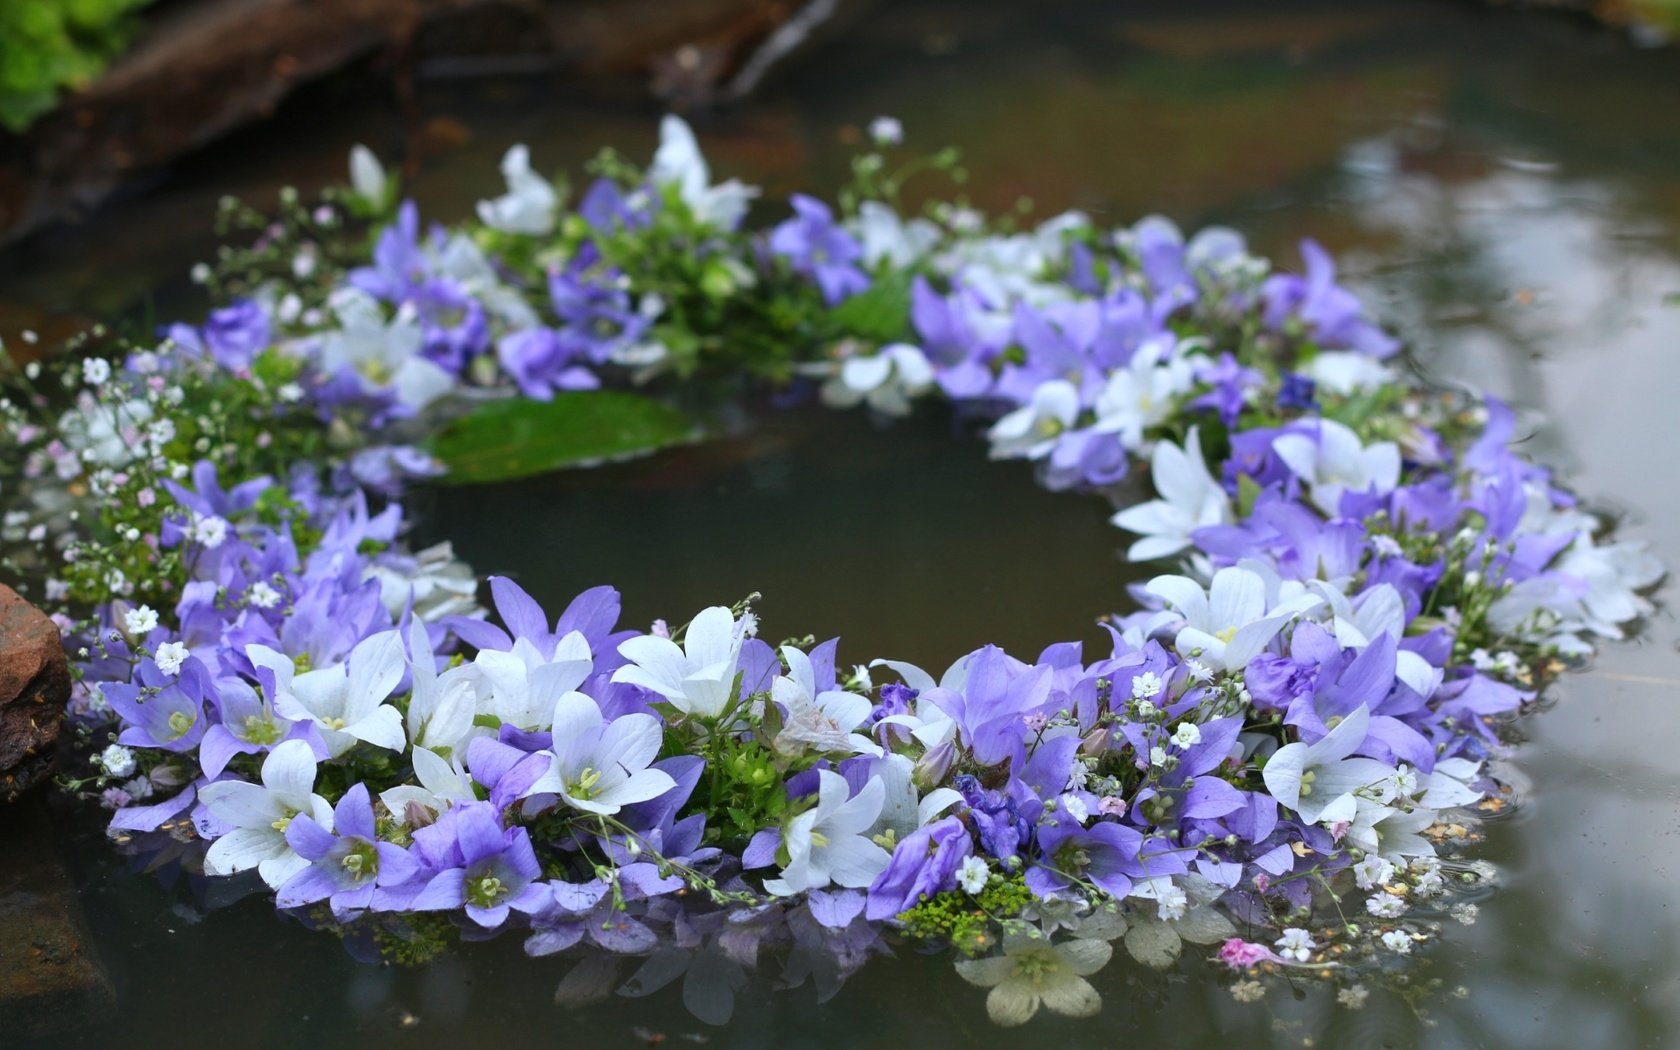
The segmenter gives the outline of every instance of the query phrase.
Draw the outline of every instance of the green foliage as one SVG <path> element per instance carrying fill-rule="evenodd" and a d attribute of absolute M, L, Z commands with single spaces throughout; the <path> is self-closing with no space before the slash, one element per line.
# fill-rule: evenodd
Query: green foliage
<path fill-rule="evenodd" d="M 0 125 L 19 133 L 56 104 L 60 90 L 83 88 L 101 73 L 109 60 L 118 55 L 131 39 L 136 24 L 131 14 L 151 0 L 6 0 L 0 4 Z"/>
<path fill-rule="evenodd" d="M 428 450 L 448 467 L 447 483 L 469 483 L 499 481 L 621 458 L 693 440 L 697 429 L 681 411 L 662 402 L 628 392 L 599 390 L 558 393 L 548 402 L 519 397 L 488 402 L 452 422 L 429 442 Z"/>
<path fill-rule="evenodd" d="M 881 344 L 907 339 L 910 335 L 911 290 L 912 278 L 910 272 L 898 270 L 880 276 L 869 289 L 842 302 L 829 313 L 829 320 L 843 334 Z"/>
<path fill-rule="evenodd" d="M 897 916 L 905 925 L 905 932 L 913 938 L 949 945 L 971 957 L 989 949 L 996 941 L 994 927 L 1003 921 L 1017 916 L 1033 899 L 1021 875 L 1006 876 L 994 873 L 981 893 L 972 896 L 961 890 L 946 891 L 929 898 Z"/>
<path fill-rule="evenodd" d="M 707 764 L 696 798 L 707 800 L 708 836 L 727 844 L 743 843 L 761 828 L 779 826 L 790 810 L 784 782 L 786 773 L 772 752 L 754 739 L 737 739 L 725 737 L 714 759 Z"/>

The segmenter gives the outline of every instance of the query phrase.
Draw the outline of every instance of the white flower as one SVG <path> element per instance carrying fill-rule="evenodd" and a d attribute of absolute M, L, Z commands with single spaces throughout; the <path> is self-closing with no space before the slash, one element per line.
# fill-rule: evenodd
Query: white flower
<path fill-rule="evenodd" d="M 1174 645 L 1180 655 L 1195 655 L 1208 667 L 1236 671 L 1246 666 L 1292 618 L 1322 603 L 1316 595 L 1297 595 L 1269 609 L 1267 580 L 1258 573 L 1246 567 L 1230 566 L 1215 572 L 1208 590 L 1190 577 L 1171 575 L 1154 577 L 1145 588 L 1165 601 L 1178 616 L 1164 615 L 1158 621 L 1164 624 L 1181 618 L 1184 624 L 1177 632 Z"/>
<path fill-rule="evenodd" d="M 135 756 L 130 749 L 119 744 L 111 744 L 101 752 L 98 758 L 99 763 L 109 776 L 123 778 L 131 776 L 136 770 Z"/>
<path fill-rule="evenodd" d="M 915 780 L 916 765 L 907 755 L 888 752 L 870 761 L 867 767 L 868 779 L 881 783 L 883 790 L 880 812 L 865 834 L 873 840 L 884 834 L 901 839 L 936 819 L 952 806 L 963 801 L 961 794 L 949 787 L 936 788 L 923 797 L 919 794 Z"/>
<path fill-rule="evenodd" d="M 371 563 L 364 569 L 363 579 L 376 578 L 380 583 L 382 602 L 394 618 L 400 618 L 407 609 L 417 618 L 431 624 L 453 615 L 472 616 L 480 610 L 477 601 L 478 581 L 470 566 L 454 557 L 451 543 L 443 541 L 407 557 Z"/>
<path fill-rule="evenodd" d="M 612 681 L 637 685 L 667 698 L 680 712 L 700 718 L 714 718 L 722 714 L 731 699 L 742 638 L 737 631 L 733 615 L 727 607 L 717 606 L 701 611 L 689 625 L 682 647 L 664 637 L 640 636 L 621 643 L 618 652 L 631 662 L 615 670 Z"/>
<path fill-rule="evenodd" d="M 653 799 L 675 787 L 675 780 L 666 772 L 648 767 L 658 756 L 664 733 L 658 719 L 647 713 L 630 713 L 607 723 L 596 701 L 576 691 L 563 694 L 554 707 L 553 751 L 549 770 L 529 787 L 526 796 L 549 793 L 559 795 L 571 808 L 606 815 L 615 813 L 625 806 Z"/>
<path fill-rule="evenodd" d="M 829 770 L 820 770 L 817 805 L 792 819 L 783 831 L 783 844 L 789 858 L 779 878 L 765 880 L 765 889 L 773 895 L 788 896 L 834 884 L 850 888 L 866 888 L 890 861 L 889 853 L 863 835 L 876 821 L 884 801 L 884 788 L 880 779 L 871 779 L 855 797 L 849 797 L 851 791 L 844 777 Z"/>
<path fill-rule="evenodd" d="M 1329 516 L 1338 516 L 1341 497 L 1347 491 L 1362 492 L 1374 489 L 1378 495 L 1389 493 L 1398 484 L 1401 466 L 1399 447 L 1392 442 L 1378 442 L 1366 448 L 1351 429 L 1333 420 L 1319 419 L 1316 438 L 1302 433 L 1286 433 L 1272 440 L 1273 448 L 1293 473 L 1309 486 L 1312 502 Z"/>
<path fill-rule="evenodd" d="M 375 154 L 364 145 L 358 143 L 352 147 L 349 157 L 349 169 L 352 191 L 372 208 L 381 208 L 386 200 L 389 184 L 387 173 Z"/>
<path fill-rule="evenodd" d="M 1313 745 L 1298 741 L 1280 748 L 1267 762 L 1262 775 L 1268 791 L 1283 805 L 1296 811 L 1305 823 L 1335 823 L 1354 820 L 1358 811 L 1390 798 L 1395 769 L 1373 758 L 1349 758 L 1365 741 L 1369 724 L 1369 709 L 1362 704 Z"/>
<path fill-rule="evenodd" d="M 159 621 L 157 612 L 145 604 L 127 611 L 124 618 L 126 628 L 129 634 L 136 637 L 142 637 L 148 634 L 158 626 Z"/>
<path fill-rule="evenodd" d="M 480 650 L 473 662 L 487 686 L 488 696 L 483 709 L 505 723 L 527 730 L 547 730 L 553 722 L 555 706 L 562 695 L 578 688 L 593 671 L 593 662 L 590 645 L 581 632 L 572 631 L 559 640 L 551 657 L 546 658 L 529 639 L 522 637 L 515 641 L 511 650 Z"/>
<path fill-rule="evenodd" d="M 1131 686 L 1131 695 L 1138 700 L 1154 697 L 1160 693 L 1162 686 L 1160 678 L 1153 672 L 1146 671 L 1133 678 Z"/>
<path fill-rule="evenodd" d="M 1369 996 L 1369 990 L 1362 985 L 1353 985 L 1339 990 L 1337 995 L 1338 1003 L 1346 1008 L 1355 1010 L 1360 1009 L 1364 1006 Z"/>
<path fill-rule="evenodd" d="M 333 759 L 343 755 L 360 741 L 401 753 L 407 745 L 401 714 L 396 707 L 384 703 L 403 676 L 406 662 L 399 633 L 393 630 L 375 634 L 358 643 L 349 655 L 348 666 L 336 665 L 306 672 L 293 678 L 289 690 L 281 693 L 276 702 L 277 712 L 289 719 L 314 722 Z"/>
<path fill-rule="evenodd" d="M 158 667 L 164 674 L 172 676 L 178 674 L 184 661 L 190 654 L 186 645 L 178 641 L 164 643 L 158 647 L 154 655 L 154 661 Z"/>
<path fill-rule="evenodd" d="M 894 117 L 882 115 L 875 118 L 871 121 L 868 129 L 871 140 L 879 146 L 895 146 L 902 143 L 904 133 L 901 121 Z"/>
<path fill-rule="evenodd" d="M 402 405 L 418 411 L 450 390 L 455 382 L 442 367 L 420 355 L 425 338 L 411 309 L 399 309 L 388 325 L 377 301 L 356 289 L 347 289 L 334 293 L 332 302 L 341 327 L 324 333 L 318 346 L 321 369 L 331 374 L 347 368 L 353 370 L 369 393 L 391 392 Z"/>
<path fill-rule="evenodd" d="M 1274 943 L 1280 949 L 1279 953 L 1283 958 L 1303 962 L 1309 961 L 1312 953 L 1317 947 L 1307 930 L 1293 927 L 1284 929 L 1281 937 Z"/>
<path fill-rule="evenodd" d="M 554 230 L 559 198 L 554 186 L 531 169 L 528 148 L 521 143 L 510 148 L 504 156 L 501 167 L 508 189 L 507 193 L 496 199 L 479 201 L 477 207 L 479 218 L 486 226 L 505 233 L 545 236 Z"/>
<path fill-rule="evenodd" d="M 1043 382 L 1034 390 L 1028 403 L 1010 412 L 997 421 L 987 432 L 991 443 L 990 456 L 995 459 L 1024 457 L 1038 460 L 1051 452 L 1059 436 L 1074 424 L 1080 409 L 1079 393 L 1072 383 L 1060 379 Z"/>
<path fill-rule="evenodd" d="M 930 391 L 934 384 L 934 371 L 922 351 L 908 344 L 897 343 L 883 347 L 875 355 L 847 357 L 821 389 L 821 399 L 831 407 L 848 408 L 866 400 L 870 408 L 892 417 L 909 414 L 912 400 Z"/>
<path fill-rule="evenodd" d="M 1158 918 L 1163 921 L 1171 921 L 1184 918 L 1189 908 L 1189 898 L 1185 891 L 1170 880 L 1158 880 L 1155 888 Z"/>
<path fill-rule="evenodd" d="M 203 860 L 206 874 L 226 876 L 255 867 L 269 887 L 277 888 L 309 864 L 291 850 L 284 833 L 292 818 L 304 812 L 325 829 L 333 828 L 333 811 L 329 803 L 314 791 L 316 761 L 308 743 L 294 738 L 278 744 L 266 757 L 261 770 L 262 786 L 239 780 L 222 780 L 201 788 L 199 798 L 215 818 L 236 828 L 213 842 Z"/>
<path fill-rule="evenodd" d="M 101 358 L 89 358 L 82 362 L 82 376 L 85 383 L 90 386 L 98 386 L 109 380 L 111 373 L 111 367 L 108 361 Z"/>
<path fill-rule="evenodd" d="M 1397 861 L 1412 857 L 1433 857 L 1435 847 L 1421 833 L 1436 821 L 1435 811 L 1423 806 L 1414 806 L 1410 811 L 1388 806 L 1370 805 L 1362 802 L 1344 837 L 1345 844 Z"/>
<path fill-rule="evenodd" d="M 452 667 L 439 676 L 436 670 L 436 659 L 425 624 L 416 617 L 410 622 L 408 663 L 412 681 L 412 689 L 405 720 L 407 735 L 414 748 L 447 753 L 453 757 L 463 755 L 472 737 L 488 730 L 475 726 L 474 718 L 483 710 L 505 711 L 516 704 L 497 705 L 492 698 L 495 683 L 477 662 Z M 568 674 L 558 684 L 563 690 L 574 688 L 590 670 L 585 643 L 585 662 L 581 673 L 574 682 Z M 539 728 L 546 728 L 552 724 L 551 706 L 547 718 Z M 527 684 L 528 676 L 519 676 L 518 684 Z M 534 728 L 516 722 L 522 728 Z"/>
<path fill-rule="evenodd" d="M 1076 822 L 1081 825 L 1085 824 L 1089 818 L 1088 806 L 1075 794 L 1063 794 L 1058 800 L 1059 808 L 1067 814 Z"/>
<path fill-rule="evenodd" d="M 1395 952 L 1403 955 L 1410 954 L 1413 946 L 1413 938 L 1403 930 L 1391 930 L 1383 933 L 1380 939 L 1384 946 Z"/>
<path fill-rule="evenodd" d="M 144 449 L 139 439 L 141 428 L 151 421 L 154 413 L 153 406 L 141 397 L 119 403 L 100 403 L 87 399 L 60 417 L 59 432 L 67 447 L 73 451 L 85 462 L 115 468 L 128 464 Z"/>
<path fill-rule="evenodd" d="M 1363 389 L 1376 389 L 1392 381 L 1392 371 L 1372 356 L 1355 351 L 1320 351 L 1314 358 L 1300 367 L 1299 372 L 1326 390 L 1346 396 Z"/>
<path fill-rule="evenodd" d="M 1151 766 L 1160 767 L 1165 766 L 1168 761 L 1168 754 L 1164 748 L 1160 746 L 1155 746 L 1151 748 L 1149 755 L 1149 761 Z"/>
<path fill-rule="evenodd" d="M 1080 1018 L 1093 1016 L 1101 1010 L 1101 997 L 1085 977 L 1100 970 L 1111 958 L 1112 946 L 1101 940 L 1079 938 L 1052 945 L 1046 937 L 1011 933 L 1004 937 L 1003 954 L 981 959 L 960 959 L 955 964 L 959 974 L 970 983 L 991 989 L 987 999 L 988 1016 L 997 1024 L 1008 1026 L 1021 1025 L 1036 1014 L 1041 1005 L 1056 1013 Z"/>
<path fill-rule="evenodd" d="M 1387 883 L 1394 876 L 1396 869 L 1394 865 L 1380 856 L 1367 856 L 1352 867 L 1357 887 L 1364 890 L 1369 890 L 1380 884 Z"/>
<path fill-rule="evenodd" d="M 1406 912 L 1408 905 L 1404 898 L 1388 892 L 1382 892 L 1373 895 L 1367 899 L 1366 904 L 1367 911 L 1376 918 L 1389 919 L 1397 918 Z"/>
<path fill-rule="evenodd" d="M 758 195 L 759 190 L 732 179 L 716 186 L 711 186 L 709 169 L 690 126 L 678 116 L 668 115 L 663 118 L 660 128 L 660 143 L 648 172 L 648 178 L 655 186 L 675 186 L 681 198 L 701 223 L 726 230 L 733 230 L 739 225 L 751 200 Z"/>
<path fill-rule="evenodd" d="M 826 753 L 883 755 L 882 748 L 856 729 L 869 716 L 872 706 L 868 698 L 840 690 L 817 691 L 814 668 L 807 654 L 793 646 L 783 646 L 781 652 L 789 668 L 789 675 L 778 675 L 772 683 L 771 698 L 785 709 L 785 721 L 771 745 L 778 754 L 791 757 L 804 754 L 807 748 Z"/>
<path fill-rule="evenodd" d="M 1186 660 L 1184 665 L 1191 679 L 1196 682 L 1205 684 L 1212 681 L 1214 674 L 1213 670 L 1199 660 L 1191 658 Z"/>
<path fill-rule="evenodd" d="M 977 895 L 985 889 L 989 879 L 989 869 L 984 859 L 976 855 L 970 855 L 964 859 L 958 870 L 957 877 L 960 887 L 971 896 Z"/>
<path fill-rule="evenodd" d="M 1128 549 L 1128 558 L 1133 561 L 1154 560 L 1176 553 L 1191 545 L 1191 533 L 1197 528 L 1223 524 L 1230 520 L 1230 501 L 1224 490 L 1210 474 L 1200 447 L 1198 429 L 1192 426 L 1182 449 L 1165 440 L 1157 443 L 1151 455 L 1151 481 L 1160 498 L 1119 511 L 1111 520 L 1113 524 L 1143 536 Z"/>
<path fill-rule="evenodd" d="M 864 201 L 859 205 L 858 214 L 848 225 L 860 244 L 864 266 L 872 270 L 882 262 L 888 263 L 895 269 L 909 268 L 928 253 L 939 240 L 940 234 L 937 226 L 925 219 L 918 218 L 905 221 L 893 208 L 879 201 Z"/>
<path fill-rule="evenodd" d="M 1194 370 L 1188 359 L 1183 357 L 1169 358 L 1165 364 L 1158 363 L 1154 354 L 1140 350 L 1127 365 L 1111 373 L 1095 402 L 1096 431 L 1117 434 L 1123 446 L 1135 452 L 1143 446 L 1143 431 L 1171 418 L 1177 406 L 1179 397 L 1194 385 Z"/>
<path fill-rule="evenodd" d="M 226 541 L 230 526 L 226 520 L 217 516 L 202 516 L 195 514 L 187 532 L 190 539 L 207 549 L 216 549 Z"/>
<path fill-rule="evenodd" d="M 265 581 L 257 581 L 248 590 L 247 599 L 250 604 L 258 608 L 269 609 L 277 605 L 281 599 L 281 594 Z"/>

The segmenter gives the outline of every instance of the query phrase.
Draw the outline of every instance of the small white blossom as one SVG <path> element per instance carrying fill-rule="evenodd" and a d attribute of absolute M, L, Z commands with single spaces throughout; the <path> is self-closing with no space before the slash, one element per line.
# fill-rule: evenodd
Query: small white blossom
<path fill-rule="evenodd" d="M 902 123 L 896 118 L 888 116 L 879 116 L 872 120 L 869 126 L 869 136 L 879 146 L 896 146 L 902 143 L 904 134 Z"/>
<path fill-rule="evenodd" d="M 1152 766 L 1165 766 L 1168 760 L 1168 755 L 1165 749 L 1159 746 L 1156 746 L 1151 748 L 1149 761 Z"/>
<path fill-rule="evenodd" d="M 977 895 L 985 889 L 989 876 L 989 869 L 986 863 L 981 857 L 971 855 L 962 862 L 957 874 L 959 884 L 963 890 L 971 896 Z"/>
<path fill-rule="evenodd" d="M 1084 802 L 1076 795 L 1068 794 L 1061 797 L 1060 801 L 1061 809 L 1082 826 L 1089 818 L 1088 809 Z"/>
<path fill-rule="evenodd" d="M 1479 913 L 1479 908 L 1475 903 L 1464 902 L 1451 907 L 1451 914 L 1454 919 L 1464 925 L 1474 925 Z"/>
<path fill-rule="evenodd" d="M 1403 955 L 1410 954 L 1413 944 L 1412 936 L 1401 930 L 1395 930 L 1382 933 L 1380 940 L 1384 946 L 1397 953 Z"/>
<path fill-rule="evenodd" d="M 1242 1003 L 1253 1003 L 1262 1000 L 1265 995 L 1265 989 L 1260 981 L 1251 979 L 1236 982 L 1230 986 L 1230 993 L 1235 1001 Z"/>
<path fill-rule="evenodd" d="M 1360 1009 L 1364 1006 L 1369 996 L 1369 990 L 1364 985 L 1353 985 L 1339 990 L 1337 997 L 1339 1003 L 1346 1008 L 1355 1010 Z"/>
<path fill-rule="evenodd" d="M 154 660 L 161 672 L 172 676 L 178 674 L 185 659 L 190 655 L 187 647 L 182 642 L 165 642 L 159 646 L 154 656 Z"/>
<path fill-rule="evenodd" d="M 1303 962 L 1309 961 L 1312 953 L 1317 947 L 1306 929 L 1290 927 L 1283 930 L 1282 935 L 1274 944 L 1280 949 L 1279 953 L 1283 958 Z"/>
<path fill-rule="evenodd" d="M 1199 743 L 1203 737 L 1199 728 L 1195 723 L 1185 722 L 1178 725 L 1172 737 L 1174 744 L 1181 749 L 1187 749 Z"/>
<path fill-rule="evenodd" d="M 1356 883 L 1360 889 L 1369 890 L 1392 879 L 1395 873 L 1395 866 L 1389 861 L 1375 854 L 1370 854 L 1352 867 Z"/>
<path fill-rule="evenodd" d="M 142 637 L 154 630 L 159 624 L 158 613 L 147 605 L 142 605 L 130 610 L 125 614 L 125 624 L 129 634 L 138 637 Z"/>
<path fill-rule="evenodd" d="M 1152 672 L 1147 671 L 1133 678 L 1132 682 L 1131 691 L 1133 697 L 1140 700 L 1154 697 L 1160 693 L 1162 686 L 1161 680 Z"/>
<path fill-rule="evenodd" d="M 82 363 L 82 374 L 83 380 L 87 385 L 94 386 L 102 385 L 110 379 L 111 369 L 109 362 L 100 358 L 90 358 Z"/>
<path fill-rule="evenodd" d="M 1214 676 L 1212 669 L 1200 661 L 1192 658 L 1185 662 L 1185 666 L 1192 680 L 1199 683 L 1211 682 Z"/>
<path fill-rule="evenodd" d="M 1184 890 L 1170 881 L 1161 880 L 1162 884 L 1157 887 L 1156 893 L 1158 916 L 1163 922 L 1181 919 L 1187 914 L 1189 905 L 1188 897 Z"/>
<path fill-rule="evenodd" d="M 1403 553 L 1401 546 L 1391 537 L 1380 534 L 1372 537 L 1371 542 L 1372 548 L 1380 557 L 1400 557 Z"/>
<path fill-rule="evenodd" d="M 1366 908 L 1369 913 L 1377 918 L 1390 919 L 1397 918 L 1405 913 L 1407 909 L 1407 903 L 1405 899 L 1388 892 L 1373 894 L 1366 902 Z"/>
<path fill-rule="evenodd" d="M 1138 718 L 1143 719 L 1151 719 L 1158 713 L 1158 709 L 1150 700 L 1139 700 L 1135 702 L 1135 708 Z"/>
<path fill-rule="evenodd" d="M 135 756 L 130 749 L 119 744 L 111 744 L 100 753 L 99 762 L 109 776 L 121 778 L 134 774 L 136 767 Z"/>
<path fill-rule="evenodd" d="M 272 608 L 279 603 L 281 596 L 274 588 L 264 581 L 258 581 L 249 588 L 248 595 L 248 602 L 255 607 L 265 609 Z"/>
<path fill-rule="evenodd" d="M 229 522 L 217 516 L 195 516 L 189 531 L 190 539 L 208 549 L 216 549 L 225 542 L 229 529 Z"/>

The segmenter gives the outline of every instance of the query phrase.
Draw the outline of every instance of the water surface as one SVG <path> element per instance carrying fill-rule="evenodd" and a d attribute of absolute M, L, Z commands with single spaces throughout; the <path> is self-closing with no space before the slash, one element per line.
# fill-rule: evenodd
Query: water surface
<path fill-rule="evenodd" d="M 1031 195 L 1042 212 L 1076 205 L 1120 223 L 1159 210 L 1188 226 L 1225 221 L 1284 261 L 1305 234 L 1322 239 L 1412 345 L 1416 366 L 1439 380 L 1472 382 L 1513 401 L 1531 422 L 1530 448 L 1680 566 L 1680 477 L 1674 466 L 1680 353 L 1680 60 L 1571 20 L 1444 3 L 1173 4 L 909 1 L 888 5 L 744 107 L 700 124 L 715 169 L 764 183 L 769 194 L 831 190 L 844 176 L 843 128 L 893 112 L 918 144 L 962 146 L 974 172 L 970 195 L 994 208 Z M 886 429 L 857 414 L 762 412 L 735 438 L 593 473 L 421 497 L 425 538 L 449 536 L 481 572 L 513 573 L 553 607 L 592 583 L 616 583 L 633 623 L 763 591 L 767 635 L 842 636 L 842 657 L 896 656 L 935 666 L 990 640 L 1027 656 L 1054 639 L 1101 640 L 1092 619 L 1126 604 L 1123 542 L 1099 501 L 1039 491 L 1022 465 L 987 463 L 982 445 L 937 407 Z M 1414 971 L 1443 988 L 1414 1002 L 1382 992 L 1355 1014 L 1310 984 L 1239 1006 L 1197 960 L 1163 977 L 1118 961 L 1096 979 L 1107 1006 L 1095 1021 L 1036 1020 L 1024 1037 L 1056 1045 L 1664 1048 L 1680 1044 L 1680 660 L 1673 617 L 1661 612 L 1638 642 L 1607 645 L 1592 670 L 1565 678 L 1505 770 L 1524 790 L 1516 815 L 1490 824 L 1484 855 L 1505 867 L 1506 885 Z M 51 1045 L 430 1046 L 570 1040 L 630 1048 L 657 1034 L 743 1047 L 1014 1046 L 1024 1036 L 988 1027 L 981 992 L 962 984 L 942 958 L 877 960 L 824 1004 L 815 988 L 744 987 L 728 1027 L 708 1029 L 686 1013 L 677 989 L 568 1012 L 551 1003 L 569 961 L 525 959 L 507 937 L 413 972 L 365 967 L 252 898 L 204 916 L 190 887 L 129 875 L 88 836 L 65 831 L 97 941 L 119 991 L 119 1016 L 65 1035 Z M 177 275 L 214 244 L 201 230 L 215 196 L 231 188 L 253 197 L 334 177 L 352 140 L 397 151 L 391 108 L 342 82 L 303 98 L 268 127 L 240 136 L 167 185 L 0 261 L 0 319 L 194 307 Z M 429 213 L 449 218 L 495 190 L 494 159 L 509 141 L 528 140 L 542 165 L 574 165 L 604 142 L 639 157 L 651 149 L 655 111 L 630 89 L 528 80 L 428 86 L 423 109 L 467 123 L 473 144 L 427 163 L 413 189 Z"/>

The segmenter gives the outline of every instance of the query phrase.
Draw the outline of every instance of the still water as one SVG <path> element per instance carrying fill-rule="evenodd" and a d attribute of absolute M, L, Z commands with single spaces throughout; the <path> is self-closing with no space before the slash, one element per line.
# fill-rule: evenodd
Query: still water
<path fill-rule="evenodd" d="M 892 112 L 917 144 L 961 146 L 973 171 L 972 198 L 997 209 L 1030 194 L 1042 213 L 1074 205 L 1121 222 L 1158 210 L 1189 226 L 1221 221 L 1247 231 L 1258 250 L 1292 262 L 1297 237 L 1317 236 L 1410 341 L 1416 366 L 1442 382 L 1468 381 L 1514 401 L 1531 420 L 1530 448 L 1680 566 L 1680 440 L 1680 53 L 1646 50 L 1572 20 L 1431 2 L 1270 5 L 907 1 L 881 5 L 750 103 L 700 126 L 714 169 L 763 183 L 769 195 L 833 188 L 845 175 L 841 128 Z M 1443 987 L 1415 1001 L 1381 992 L 1355 1014 L 1309 984 L 1239 1006 L 1196 959 L 1162 977 L 1118 960 L 1095 978 L 1106 1009 L 1087 1023 L 1042 1016 L 1023 1034 L 990 1028 L 982 998 L 938 958 L 877 959 L 837 992 L 814 981 L 773 993 L 762 979 L 739 988 L 729 1025 L 708 1028 L 685 1011 L 680 986 L 569 1011 L 553 1003 L 570 961 L 525 959 L 506 937 L 412 972 L 365 967 L 252 898 L 205 914 L 192 887 L 125 873 L 91 836 L 64 832 L 96 943 L 118 989 L 118 1013 L 48 1044 L 294 1047 L 588 1044 L 777 1047 L 1064 1045 L 1572 1048 L 1669 1048 L 1680 1042 L 1680 634 L 1664 611 L 1637 642 L 1607 645 L 1593 669 L 1565 678 L 1504 771 L 1523 791 L 1515 814 L 1488 825 L 1484 851 L 1507 875 L 1472 927 L 1455 926 L 1413 974 Z M 423 540 L 448 536 L 481 573 L 512 573 L 553 607 L 595 582 L 620 586 L 633 623 L 763 591 L 767 635 L 842 636 L 842 658 L 898 657 L 936 666 L 988 640 L 1027 655 L 1053 639 L 1100 639 L 1092 618 L 1124 605 L 1128 570 L 1101 503 L 1039 491 L 1020 464 L 990 464 L 972 435 L 937 409 L 888 428 L 854 415 L 761 411 L 729 439 L 591 473 L 422 495 Z M 106 316 L 195 309 L 177 276 L 211 247 L 202 229 L 215 196 L 230 189 L 260 200 L 281 184 L 332 179 L 351 141 L 398 151 L 390 105 L 339 82 L 216 150 L 167 185 L 0 261 L 0 325 L 62 311 Z M 526 79 L 429 85 L 422 108 L 470 127 L 471 144 L 427 161 L 413 190 L 429 213 L 446 218 L 496 190 L 495 159 L 510 141 L 528 141 L 542 166 L 575 166 L 603 142 L 640 157 L 652 147 L 655 111 L 633 89 Z"/>

